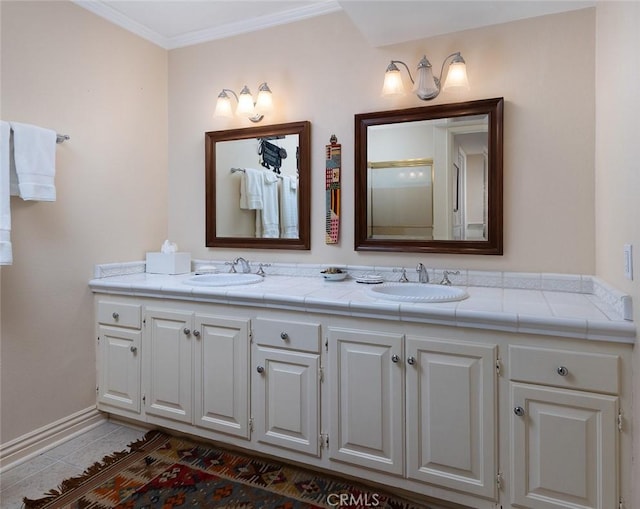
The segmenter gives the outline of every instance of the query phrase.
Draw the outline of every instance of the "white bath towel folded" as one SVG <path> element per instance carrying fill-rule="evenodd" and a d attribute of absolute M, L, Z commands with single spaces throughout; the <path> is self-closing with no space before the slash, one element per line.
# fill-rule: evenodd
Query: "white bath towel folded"
<path fill-rule="evenodd" d="M 12 265 L 12 247 L 10 237 L 11 223 L 10 200 L 10 125 L 4 121 L 0 121 L 0 265 Z"/>
<path fill-rule="evenodd" d="M 241 178 L 240 189 L 240 208 L 257 210 L 263 208 L 263 199 L 262 195 L 263 189 L 263 171 L 251 168 L 245 168 Z"/>
<path fill-rule="evenodd" d="M 11 122 L 11 128 L 13 132 L 14 168 L 11 173 L 11 194 L 19 196 L 25 200 L 56 201 L 56 190 L 54 181 L 55 171 L 56 131 L 27 124 Z"/>
<path fill-rule="evenodd" d="M 261 211 L 257 211 L 257 219 L 259 216 L 261 223 L 261 238 L 278 238 L 280 234 L 279 229 L 279 211 L 278 188 L 278 178 L 276 174 L 270 171 L 263 171 L 263 190 L 262 194 L 263 200 L 263 207 Z"/>
<path fill-rule="evenodd" d="M 297 178 L 285 175 L 282 180 L 280 188 L 280 204 L 281 238 L 299 238 L 298 223 L 298 207 Z"/>

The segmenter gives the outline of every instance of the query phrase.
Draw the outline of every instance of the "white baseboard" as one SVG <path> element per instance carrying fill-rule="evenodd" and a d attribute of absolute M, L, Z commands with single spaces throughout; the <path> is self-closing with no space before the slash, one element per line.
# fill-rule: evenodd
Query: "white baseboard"
<path fill-rule="evenodd" d="M 95 405 L 84 410 L 77 412 L 43 427 L 3 444 L 0 444 L 0 473 L 16 466 L 42 453 L 55 447 L 59 444 L 102 424 L 107 420 L 107 416 L 97 410 Z"/>

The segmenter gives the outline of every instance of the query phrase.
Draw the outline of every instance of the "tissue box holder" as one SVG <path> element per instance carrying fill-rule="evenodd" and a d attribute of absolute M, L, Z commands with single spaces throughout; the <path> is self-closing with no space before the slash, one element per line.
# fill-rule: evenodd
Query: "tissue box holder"
<path fill-rule="evenodd" d="M 148 252 L 146 255 L 146 273 L 167 274 L 182 274 L 191 272 L 191 257 L 190 253 L 184 252 L 167 253 L 157 252 Z"/>

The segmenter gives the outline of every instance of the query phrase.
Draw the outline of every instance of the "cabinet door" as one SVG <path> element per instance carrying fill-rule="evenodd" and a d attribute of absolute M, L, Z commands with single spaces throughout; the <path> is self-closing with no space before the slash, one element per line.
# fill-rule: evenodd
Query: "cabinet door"
<path fill-rule="evenodd" d="M 403 335 L 329 328 L 330 392 L 331 409 L 329 441 L 330 455 L 332 459 L 395 474 L 403 474 L 404 414 L 404 372 L 402 358 Z"/>
<path fill-rule="evenodd" d="M 196 315 L 193 334 L 195 338 L 194 373 L 195 424 L 201 427 L 249 439 L 249 321 L 215 316 Z"/>
<path fill-rule="evenodd" d="M 252 404 L 256 436 L 259 441 L 316 456 L 320 455 L 319 436 L 319 355 L 315 354 L 256 346 L 254 349 L 252 381 Z"/>
<path fill-rule="evenodd" d="M 497 346 L 483 345 L 409 337 L 406 342 L 407 370 L 407 395 L 406 399 L 408 436 L 407 451 L 408 477 L 415 479 L 490 498 L 496 497 L 495 477 L 497 473 L 496 458 L 496 362 Z"/>
<path fill-rule="evenodd" d="M 145 377 L 145 412 L 149 415 L 163 417 L 182 422 L 191 423 L 192 415 L 192 336 L 191 331 L 192 313 L 163 310 L 148 309 L 145 315 L 145 334 L 144 355 Z"/>
<path fill-rule="evenodd" d="M 112 407 L 140 413 L 140 357 L 139 352 L 141 336 L 140 331 L 124 330 L 122 328 L 99 326 L 98 364 L 98 402 L 99 408 L 110 411 Z M 103 409 L 102 404 L 110 406 Z"/>
<path fill-rule="evenodd" d="M 511 383 L 511 457 L 513 486 L 512 503 L 519 506 L 535 509 L 592 508 L 604 509 L 618 506 L 616 478 L 617 474 L 617 426 L 618 401 L 616 397 L 525 384 Z"/>

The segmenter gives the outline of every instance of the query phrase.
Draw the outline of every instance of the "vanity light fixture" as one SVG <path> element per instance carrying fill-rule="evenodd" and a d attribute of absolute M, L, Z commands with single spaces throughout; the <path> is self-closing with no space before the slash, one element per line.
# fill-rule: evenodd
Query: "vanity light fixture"
<path fill-rule="evenodd" d="M 408 67 L 404 62 L 397 60 L 392 60 L 386 70 L 382 92 L 383 96 L 405 95 L 405 91 L 400 71 L 396 64 L 401 64 L 405 67 L 414 86 L 412 90 L 421 100 L 431 100 L 438 96 L 441 90 L 441 80 L 446 62 L 451 59 L 446 78 L 442 90 L 469 90 L 469 85 L 466 70 L 466 64 L 459 51 L 446 57 L 442 65 L 439 78 L 434 76 L 431 64 L 424 55 L 417 67 L 417 78 L 415 82 Z"/>
<path fill-rule="evenodd" d="M 214 113 L 214 117 L 219 117 L 232 118 L 234 115 L 229 94 L 233 95 L 238 103 L 234 114 L 246 116 L 254 123 L 260 122 L 264 117 L 265 114 L 273 110 L 272 92 L 265 81 L 259 85 L 257 98 L 255 102 L 249 88 L 245 85 L 238 96 L 233 90 L 224 88 L 218 96 Z"/>

